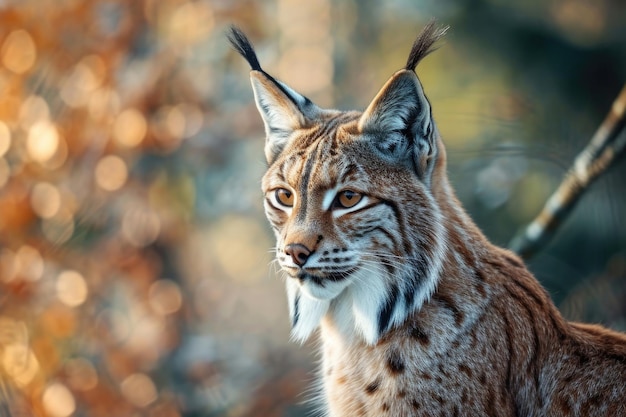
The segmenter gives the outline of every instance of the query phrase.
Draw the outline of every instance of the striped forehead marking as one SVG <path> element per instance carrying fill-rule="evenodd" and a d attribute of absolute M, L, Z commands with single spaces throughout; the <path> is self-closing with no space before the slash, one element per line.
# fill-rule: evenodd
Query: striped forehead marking
<path fill-rule="evenodd" d="M 320 155 L 320 145 L 322 141 L 318 140 L 315 144 L 314 148 L 306 161 L 303 170 L 299 189 L 299 193 L 301 204 L 297 216 L 297 221 L 304 221 L 306 216 L 308 201 L 308 195 L 307 191 L 310 179 L 315 166 L 315 163 L 318 159 Z"/>
<path fill-rule="evenodd" d="M 338 128 L 344 123 L 351 121 L 354 117 L 350 115 L 341 115 L 345 117 L 332 118 L 311 128 L 310 130 L 294 140 L 297 147 L 290 152 L 280 169 L 283 177 L 291 179 L 290 183 L 297 189 L 300 201 L 297 219 L 304 221 L 310 199 L 308 193 L 317 185 L 330 188 L 320 190 L 322 194 L 321 208 L 325 211 L 329 210 L 339 189 L 339 182 L 346 179 L 346 174 L 354 174 L 354 164 L 347 164 L 350 169 L 340 170 L 338 165 L 344 165 L 338 159 L 340 142 L 339 137 L 340 133 Z M 341 178 L 334 178 L 333 173 L 341 176 Z M 314 184 L 319 178 L 321 184 Z"/>

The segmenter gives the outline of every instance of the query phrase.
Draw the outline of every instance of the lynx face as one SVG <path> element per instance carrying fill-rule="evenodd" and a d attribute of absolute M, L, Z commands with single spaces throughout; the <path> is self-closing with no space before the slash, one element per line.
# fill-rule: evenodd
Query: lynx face
<path fill-rule="evenodd" d="M 315 324 L 302 318 L 302 305 L 320 303 L 316 312 L 324 310 L 330 302 L 342 294 L 351 296 L 357 325 L 367 338 L 374 338 L 414 307 L 417 293 L 427 293 L 432 290 L 433 282 L 428 273 L 435 255 L 440 215 L 427 187 L 417 176 L 409 160 L 399 165 L 375 146 L 375 135 L 360 133 L 358 125 L 359 114 L 329 112 L 314 126 L 294 132 L 289 144 L 270 166 L 263 180 L 266 214 L 276 234 L 276 253 L 279 264 L 287 274 L 294 331 L 298 332 L 300 319 L 307 325 L 301 330 L 309 333 Z M 379 317 L 368 317 L 367 311 L 373 309 Z M 308 335 L 296 333 L 296 337 L 303 338 Z"/>

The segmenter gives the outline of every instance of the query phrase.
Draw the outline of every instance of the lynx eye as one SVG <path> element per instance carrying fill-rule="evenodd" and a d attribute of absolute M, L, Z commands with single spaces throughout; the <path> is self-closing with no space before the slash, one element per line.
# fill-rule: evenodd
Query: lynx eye
<path fill-rule="evenodd" d="M 339 193 L 335 201 L 338 208 L 351 208 L 360 202 L 364 195 L 358 193 L 351 190 L 344 190 Z"/>
<path fill-rule="evenodd" d="M 292 207 L 294 202 L 294 196 L 292 192 L 288 190 L 283 188 L 280 188 L 275 191 L 275 197 L 277 202 L 282 205 L 286 207 Z"/>

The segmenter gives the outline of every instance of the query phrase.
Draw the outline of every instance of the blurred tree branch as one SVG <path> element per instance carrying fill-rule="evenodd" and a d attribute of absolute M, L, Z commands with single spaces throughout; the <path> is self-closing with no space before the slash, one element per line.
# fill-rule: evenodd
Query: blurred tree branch
<path fill-rule="evenodd" d="M 626 150 L 626 136 L 624 132 L 626 124 L 626 84 L 613 103 L 611 109 L 603 122 L 596 131 L 590 142 L 576 158 L 557 190 L 553 193 L 538 216 L 510 241 L 509 247 L 525 259 L 529 259 L 546 245 L 555 233 L 559 226 L 571 211 L 592 182 L 622 157 Z"/>

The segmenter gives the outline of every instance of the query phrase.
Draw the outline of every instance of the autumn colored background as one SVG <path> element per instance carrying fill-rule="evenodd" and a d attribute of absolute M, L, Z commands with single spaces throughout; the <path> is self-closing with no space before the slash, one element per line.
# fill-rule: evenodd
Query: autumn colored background
<path fill-rule="evenodd" d="M 273 240 L 263 216 L 259 180 L 264 170 L 262 125 L 253 102 L 246 63 L 231 50 L 223 35 L 232 22 L 250 34 L 266 70 L 325 107 L 363 108 L 392 73 L 403 65 L 414 36 L 432 16 L 452 27 L 442 48 L 423 62 L 418 69 L 449 151 L 451 177 L 463 202 L 489 238 L 503 245 L 537 213 L 579 150 L 588 141 L 626 79 L 626 7 L 619 0 L 464 1 L 216 0 L 8 0 L 0 2 L 0 416 L 154 416 L 302 416 L 313 407 L 303 394 L 314 378 L 315 342 L 301 347 L 289 342 L 287 312 L 281 279 L 270 265 Z M 553 241 L 529 264 L 568 318 L 602 323 L 626 331 L 626 164 L 622 161 L 592 186 Z"/>

